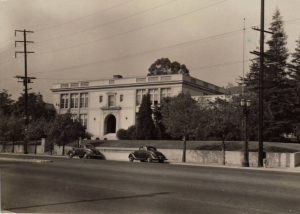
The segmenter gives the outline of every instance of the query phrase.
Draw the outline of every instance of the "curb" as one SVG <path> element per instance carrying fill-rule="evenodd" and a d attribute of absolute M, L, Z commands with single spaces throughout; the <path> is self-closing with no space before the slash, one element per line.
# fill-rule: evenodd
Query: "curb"
<path fill-rule="evenodd" d="M 22 162 L 37 163 L 44 163 L 53 162 L 52 160 L 48 160 L 36 159 L 32 159 L 16 158 L 8 158 L 0 157 L 0 161 L 9 161 L 18 162 Z"/>

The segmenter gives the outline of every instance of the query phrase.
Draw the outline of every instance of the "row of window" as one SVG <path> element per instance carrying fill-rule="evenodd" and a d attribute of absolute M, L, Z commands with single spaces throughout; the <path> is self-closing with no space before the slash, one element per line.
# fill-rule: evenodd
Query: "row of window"
<path fill-rule="evenodd" d="M 87 114 L 79 114 L 79 118 L 77 114 L 72 114 L 71 119 L 75 122 L 77 119 L 86 129 L 87 127 Z"/>
<path fill-rule="evenodd" d="M 148 93 L 150 96 L 150 100 L 152 104 L 160 102 L 159 101 L 159 89 L 155 88 L 156 89 L 148 89 L 148 91 L 145 89 L 138 89 L 136 95 L 136 105 L 140 105 L 142 101 L 142 97 Z M 172 95 L 171 88 L 161 88 L 160 91 L 160 100 L 164 99 L 162 98 L 171 97 Z"/>
<path fill-rule="evenodd" d="M 70 108 L 79 108 L 77 107 L 83 108 L 87 108 L 88 106 L 88 93 L 79 93 L 81 94 L 75 93 L 71 93 L 70 95 L 68 94 L 61 94 L 60 97 L 60 108 L 69 108 L 69 98 L 70 100 Z"/>
<path fill-rule="evenodd" d="M 61 94 L 60 97 L 60 108 L 69 108 L 69 104 L 71 108 L 87 108 L 88 106 L 88 93 L 72 93 L 70 94 Z M 136 105 L 140 105 L 142 101 L 142 97 L 148 93 L 150 95 L 150 99 L 152 103 L 152 104 L 157 103 L 161 100 L 166 97 L 171 97 L 172 93 L 171 88 L 161 88 L 160 91 L 160 97 L 159 95 L 159 91 L 158 87 L 153 89 L 138 89 L 136 92 Z M 109 94 L 108 97 L 108 105 L 109 107 L 116 106 L 116 97 L 118 97 L 114 94 Z M 123 94 L 119 95 L 119 102 L 123 102 L 124 98 Z M 103 103 L 103 95 L 99 95 L 99 103 Z"/>

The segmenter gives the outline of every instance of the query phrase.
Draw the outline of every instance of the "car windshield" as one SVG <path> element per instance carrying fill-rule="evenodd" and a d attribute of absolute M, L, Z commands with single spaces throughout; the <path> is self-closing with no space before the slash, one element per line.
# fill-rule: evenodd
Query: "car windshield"
<path fill-rule="evenodd" d="M 150 151 L 156 151 L 156 148 L 154 147 L 148 147 L 146 148 Z"/>

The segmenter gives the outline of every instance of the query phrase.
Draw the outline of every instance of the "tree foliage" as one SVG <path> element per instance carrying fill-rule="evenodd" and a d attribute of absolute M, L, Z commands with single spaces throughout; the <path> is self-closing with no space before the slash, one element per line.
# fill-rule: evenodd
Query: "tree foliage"
<path fill-rule="evenodd" d="M 0 93 L 0 110 L 3 114 L 2 117 L 5 116 L 10 115 L 13 109 L 12 107 L 14 102 L 11 98 L 11 96 L 12 95 L 8 94 L 7 90 L 1 90 Z"/>
<path fill-rule="evenodd" d="M 180 74 L 189 75 L 189 71 L 185 65 L 180 63 L 176 61 L 172 62 L 167 58 L 160 58 L 162 59 L 158 59 L 150 66 L 148 76 L 157 75 L 177 74 Z"/>
<path fill-rule="evenodd" d="M 293 125 L 293 129 L 294 133 L 297 138 L 298 141 L 300 141 L 300 37 L 296 42 L 296 47 L 294 53 L 290 54 L 292 55 L 291 63 L 289 65 L 289 70 L 290 82 L 291 86 L 294 90 L 289 94 L 291 96 L 292 104 L 293 105 L 290 109 L 290 111 L 293 116 L 291 120 L 291 122 Z"/>
<path fill-rule="evenodd" d="M 283 133 L 291 133 L 292 127 L 290 121 L 292 116 L 289 111 L 292 103 L 290 98 L 290 94 L 292 90 L 288 76 L 287 69 L 287 65 L 288 51 L 286 47 L 287 42 L 286 41 L 287 37 L 284 31 L 282 19 L 279 10 L 276 10 L 273 16 L 273 19 L 269 30 L 273 33 L 271 37 L 267 42 L 268 48 L 265 53 L 264 76 L 264 101 L 263 99 L 264 107 L 264 138 L 270 140 L 281 140 Z M 250 71 L 245 78 L 246 85 L 250 92 L 255 94 L 258 98 L 258 79 L 260 68 L 258 59 L 256 59 L 250 67 Z M 258 107 L 254 106 L 252 107 L 256 108 Z"/>
<path fill-rule="evenodd" d="M 60 146 L 63 146 L 63 156 L 64 154 L 64 146 L 76 140 L 80 137 L 84 138 L 85 136 L 85 129 L 78 121 L 74 121 L 71 119 L 71 115 L 70 113 L 66 113 L 66 114 L 57 115 L 53 123 L 49 133 L 50 140 L 54 143 Z"/>
<path fill-rule="evenodd" d="M 143 96 L 141 104 L 139 110 L 137 118 L 136 131 L 136 136 L 138 140 L 151 140 L 156 139 L 155 127 L 154 122 L 152 116 L 152 111 L 151 106 L 150 95 L 148 94 Z"/>
<path fill-rule="evenodd" d="M 242 119 L 241 108 L 238 102 L 233 102 L 233 100 L 229 101 L 221 99 L 217 99 L 215 102 L 211 102 L 208 109 L 206 110 L 209 120 L 207 125 L 209 128 L 209 138 L 213 139 L 225 141 L 226 140 L 241 140 L 241 117 Z"/>
<path fill-rule="evenodd" d="M 183 139 L 184 137 L 187 139 L 193 137 L 199 123 L 199 118 L 201 115 L 200 109 L 195 100 L 193 100 L 189 94 L 180 93 L 178 96 L 169 98 L 163 101 L 161 110 L 162 116 L 162 122 L 165 128 L 167 133 L 172 137 L 176 139 Z"/>
<path fill-rule="evenodd" d="M 43 101 L 42 95 L 34 93 L 29 93 L 28 96 L 28 114 L 30 119 L 34 121 L 38 119 L 43 118 L 47 120 L 52 120 L 55 116 L 56 113 L 54 108 L 52 105 L 48 104 Z M 23 93 L 18 99 L 14 105 L 14 113 L 15 115 L 24 117 L 25 113 L 25 96 Z"/>

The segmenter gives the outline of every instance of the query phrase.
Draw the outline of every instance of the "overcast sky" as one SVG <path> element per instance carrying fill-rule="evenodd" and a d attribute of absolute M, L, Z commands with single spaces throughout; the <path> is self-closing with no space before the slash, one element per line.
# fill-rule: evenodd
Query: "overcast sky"
<path fill-rule="evenodd" d="M 235 83 L 242 74 L 243 66 L 243 17 L 246 21 L 245 64 L 245 71 L 248 71 L 248 60 L 254 57 L 248 52 L 259 46 L 259 32 L 252 30 L 250 26 L 259 26 L 260 10 L 260 0 L 0 0 L 0 89 L 7 89 L 14 98 L 18 97 L 22 91 L 22 84 L 17 82 L 14 75 L 24 75 L 24 64 L 23 55 L 13 58 L 15 50 L 22 51 L 22 45 L 14 46 L 14 39 L 23 40 L 22 34 L 14 38 L 14 29 L 34 30 L 34 34 L 28 34 L 28 39 L 36 43 L 28 45 L 28 50 L 36 52 L 28 57 L 28 75 L 38 77 L 30 86 L 34 92 L 41 92 L 47 102 L 53 102 L 50 90 L 52 84 L 56 82 L 63 82 L 109 78 L 114 74 L 120 74 L 124 76 L 142 76 L 147 74 L 149 66 L 158 58 L 166 57 L 173 61 L 177 61 L 187 66 L 192 76 L 224 87 L 229 83 Z M 288 36 L 288 50 L 294 51 L 296 41 L 300 35 L 300 0 L 265 0 L 265 27 L 268 28 L 275 9 L 279 8 L 284 21 L 285 30 Z"/>

